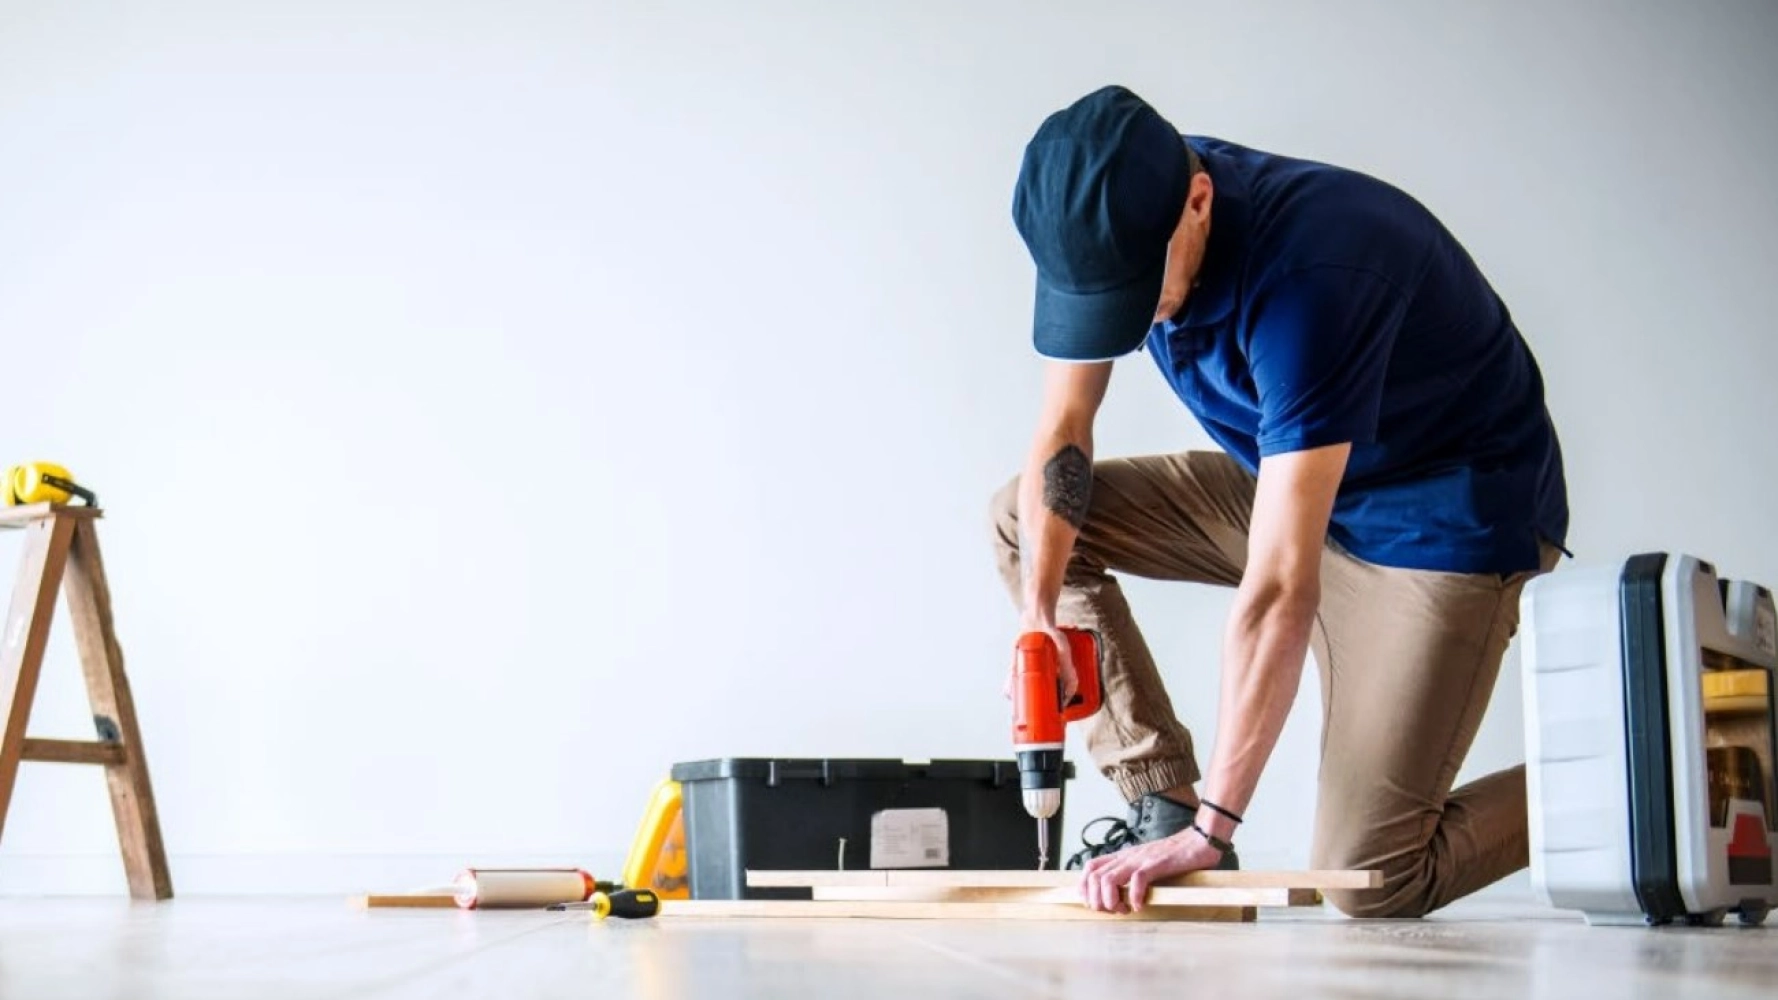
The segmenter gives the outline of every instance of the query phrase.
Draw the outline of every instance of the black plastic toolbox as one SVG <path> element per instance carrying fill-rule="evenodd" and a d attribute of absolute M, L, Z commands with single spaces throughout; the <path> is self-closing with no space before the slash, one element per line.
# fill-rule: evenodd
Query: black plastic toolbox
<path fill-rule="evenodd" d="M 674 764 L 670 776 L 681 785 L 691 898 L 698 899 L 810 898 L 807 888 L 748 888 L 747 870 L 826 870 L 883 868 L 1036 869 L 1036 821 L 1024 810 L 1017 766 L 1012 760 L 953 760 L 724 758 Z M 1050 868 L 1059 867 L 1063 813 L 1059 809 L 1050 824 Z M 1072 762 L 1064 764 L 1064 810 L 1067 781 L 1076 775 Z"/>

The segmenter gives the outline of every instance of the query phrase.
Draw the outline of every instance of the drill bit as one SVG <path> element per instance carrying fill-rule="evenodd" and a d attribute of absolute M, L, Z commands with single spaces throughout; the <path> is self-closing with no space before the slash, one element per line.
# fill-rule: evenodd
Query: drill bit
<path fill-rule="evenodd" d="M 1049 847 L 1049 833 L 1046 819 L 1037 819 L 1038 870 L 1044 870 L 1047 866 Z"/>

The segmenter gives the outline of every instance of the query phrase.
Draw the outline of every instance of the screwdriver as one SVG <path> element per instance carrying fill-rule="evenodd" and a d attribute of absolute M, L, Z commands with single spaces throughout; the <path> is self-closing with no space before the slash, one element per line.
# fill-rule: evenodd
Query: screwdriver
<path fill-rule="evenodd" d="M 599 891 L 583 902 L 550 905 L 550 910 L 591 909 L 595 919 L 603 920 L 609 916 L 624 918 L 639 918 L 655 916 L 659 911 L 659 897 L 654 891 L 647 889 L 627 889 L 608 893 Z"/>

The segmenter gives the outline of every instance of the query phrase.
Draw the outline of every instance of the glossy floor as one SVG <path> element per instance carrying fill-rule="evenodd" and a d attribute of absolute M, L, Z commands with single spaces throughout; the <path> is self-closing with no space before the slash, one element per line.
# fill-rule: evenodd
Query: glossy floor
<path fill-rule="evenodd" d="M 1464 902 L 1422 922 L 1350 921 L 1331 911 L 1267 911 L 1253 924 L 1064 923 L 948 921 L 667 919 L 594 922 L 583 914 L 358 910 L 335 898 L 267 899 L 192 897 L 154 906 L 90 899 L 0 899 L 0 998 L 212 998 L 489 996 L 506 998 L 875 997 L 895 998 L 1194 997 L 1250 998 L 1385 997 L 1733 998 L 1778 996 L 1778 918 L 1765 928 L 1589 928 L 1574 917 L 1506 900 Z"/>

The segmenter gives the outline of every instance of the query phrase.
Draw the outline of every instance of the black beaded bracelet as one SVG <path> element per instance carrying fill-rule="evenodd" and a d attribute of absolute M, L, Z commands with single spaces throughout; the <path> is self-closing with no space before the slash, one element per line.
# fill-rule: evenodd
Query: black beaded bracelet
<path fill-rule="evenodd" d="M 1234 850 L 1234 846 L 1231 842 L 1223 840 L 1212 835 L 1205 830 L 1194 821 L 1190 827 L 1201 836 L 1214 848 L 1225 856 Z"/>
<path fill-rule="evenodd" d="M 1245 822 L 1242 817 L 1226 809 L 1207 799 L 1200 798 L 1200 804 L 1225 817 L 1238 824 Z"/>

